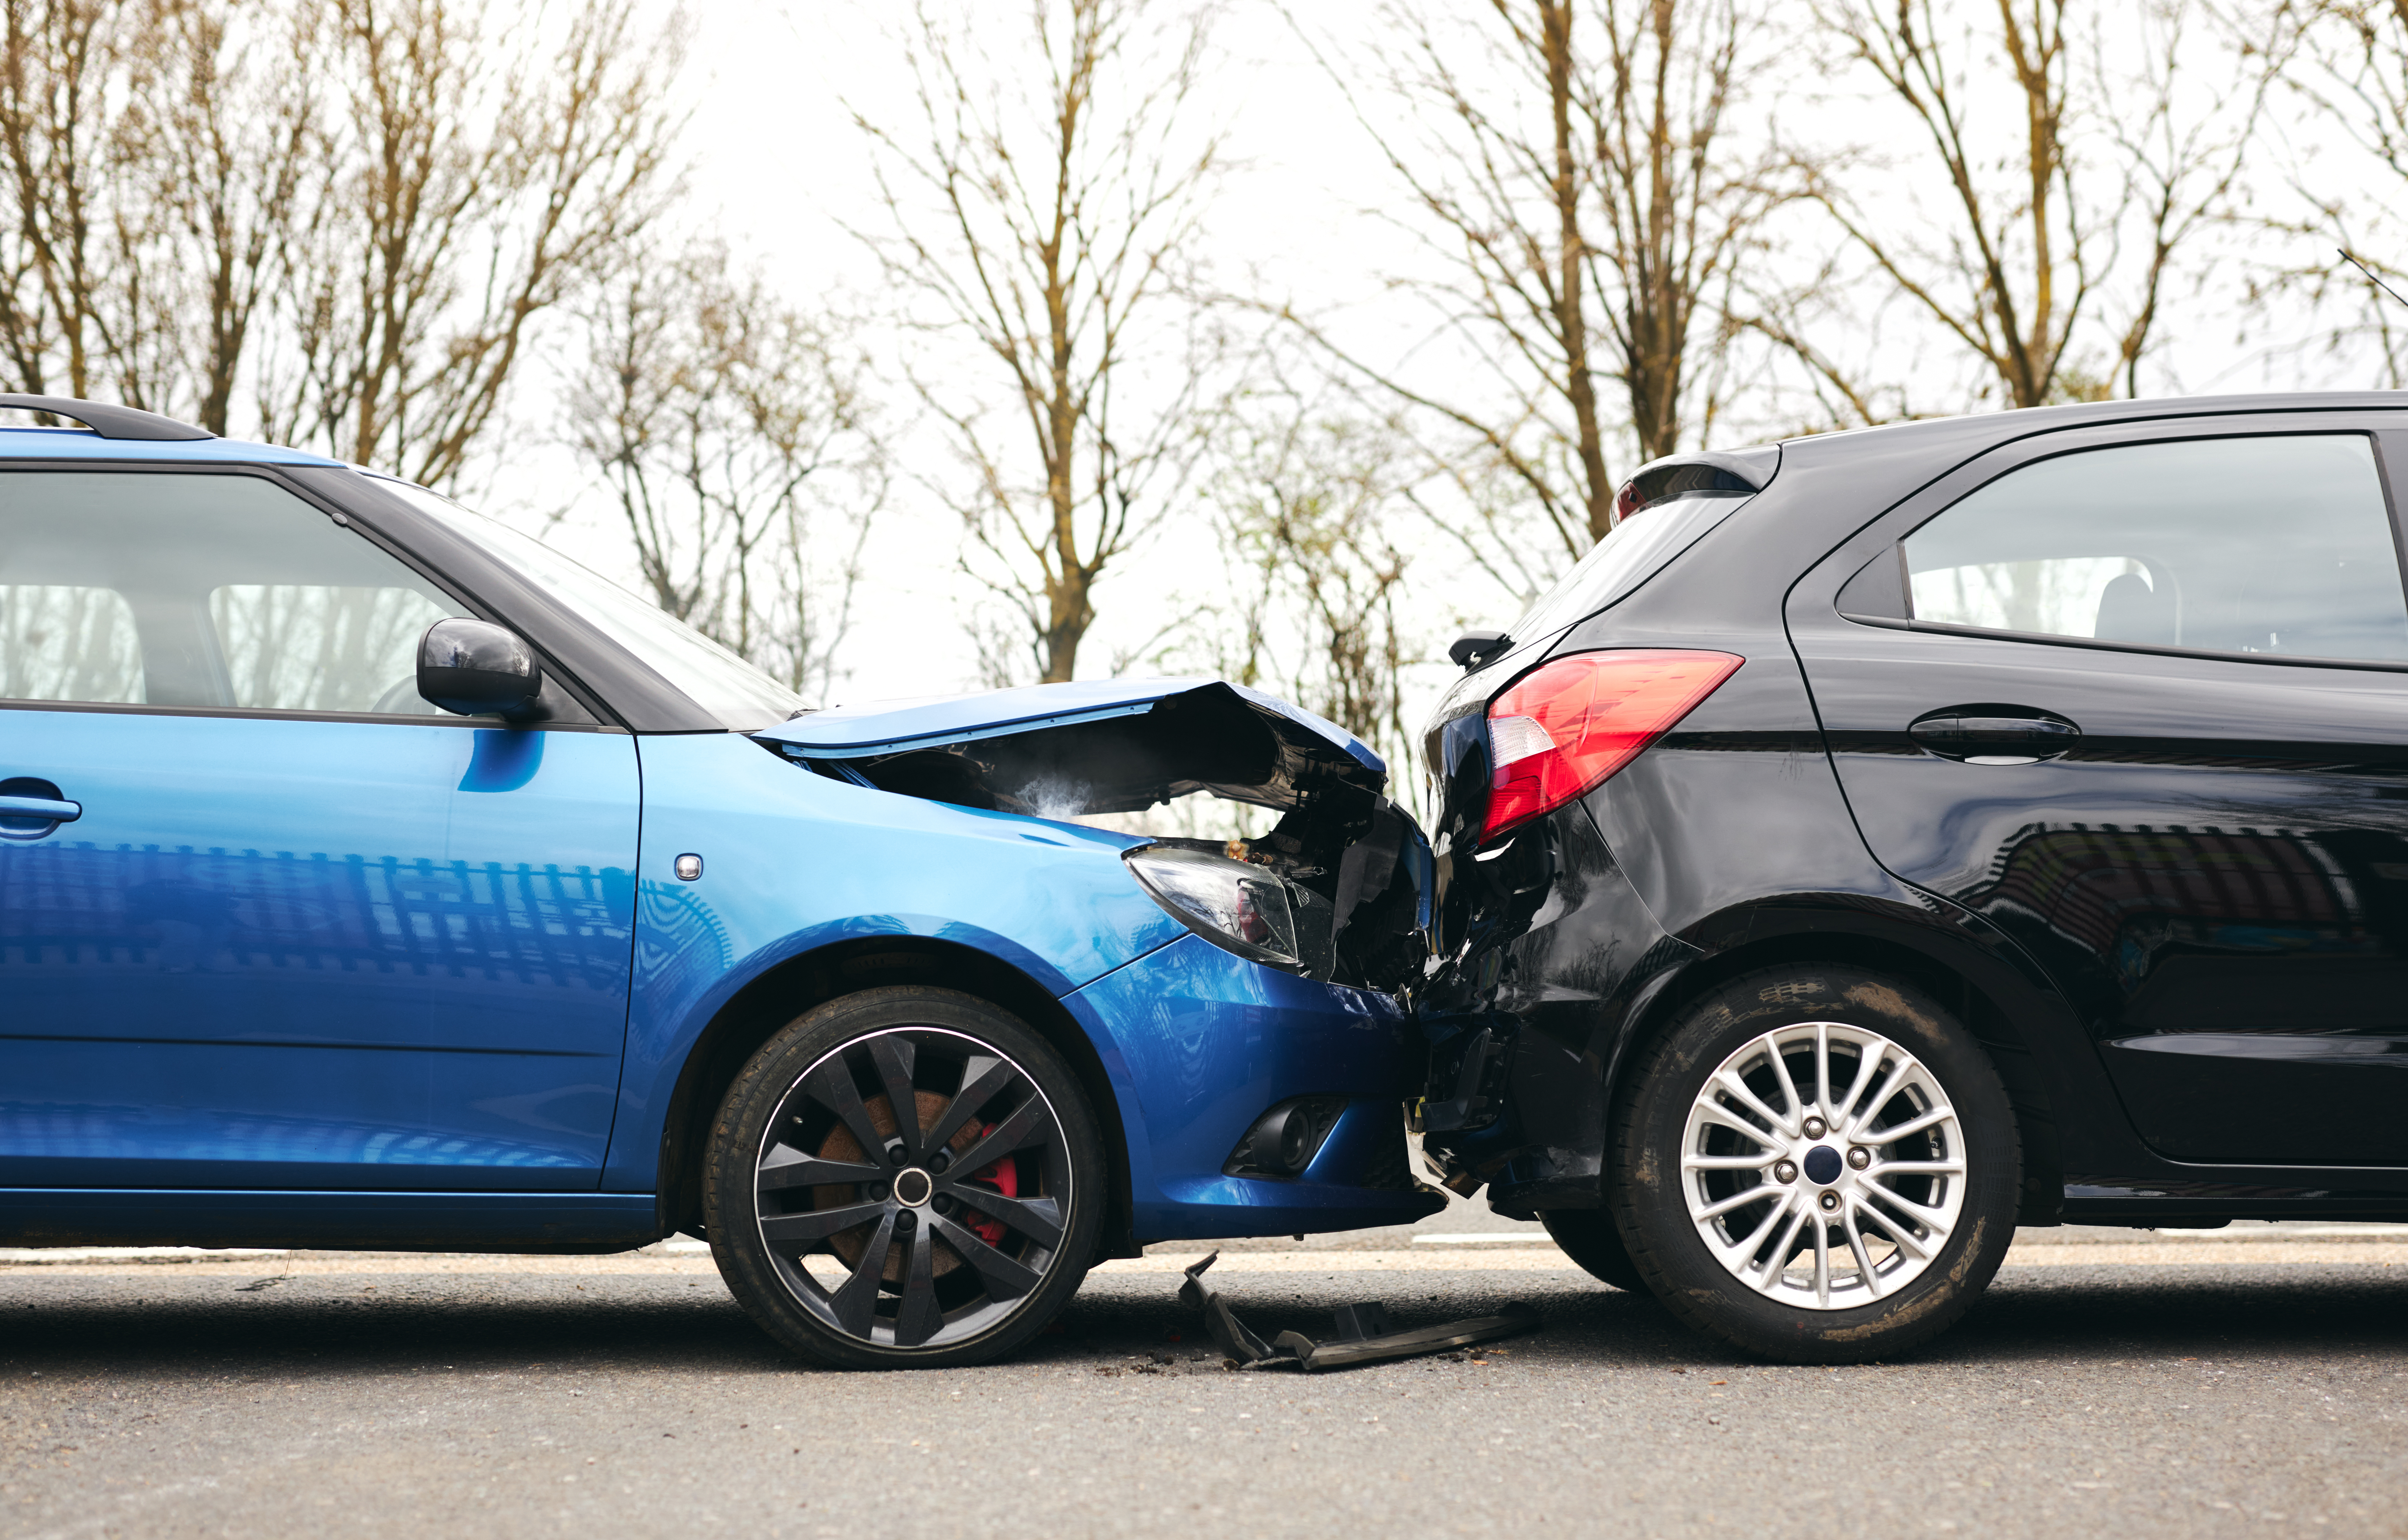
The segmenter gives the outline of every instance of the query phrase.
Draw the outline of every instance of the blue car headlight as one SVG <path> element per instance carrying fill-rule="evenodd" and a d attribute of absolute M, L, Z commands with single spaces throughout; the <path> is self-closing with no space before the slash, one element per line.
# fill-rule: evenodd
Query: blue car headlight
<path fill-rule="evenodd" d="M 1297 891 L 1278 875 L 1259 866 L 1201 851 L 1150 845 L 1131 851 L 1124 859 L 1143 888 L 1163 908 L 1202 937 L 1240 956 L 1291 971 L 1305 971 L 1308 948 L 1299 947 Z"/>

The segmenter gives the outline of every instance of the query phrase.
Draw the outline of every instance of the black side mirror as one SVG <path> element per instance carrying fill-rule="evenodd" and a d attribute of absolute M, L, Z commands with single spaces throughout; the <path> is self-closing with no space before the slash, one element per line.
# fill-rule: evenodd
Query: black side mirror
<path fill-rule="evenodd" d="M 444 710 L 464 715 L 496 713 L 509 719 L 528 716 L 543 682 L 532 648 L 505 627 L 472 619 L 453 618 L 435 622 L 423 636 L 418 653 L 417 680 L 420 695 Z"/>
<path fill-rule="evenodd" d="M 1449 649 L 1450 660 L 1467 671 L 1479 667 L 1490 659 L 1502 653 L 1512 646 L 1512 638 L 1502 631 L 1484 630 L 1465 633 Z"/>

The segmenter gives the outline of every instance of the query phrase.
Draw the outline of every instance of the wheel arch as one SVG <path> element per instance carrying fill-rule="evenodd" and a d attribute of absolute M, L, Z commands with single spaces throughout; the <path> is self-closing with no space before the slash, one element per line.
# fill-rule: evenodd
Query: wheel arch
<path fill-rule="evenodd" d="M 781 1028 L 822 1004 L 866 989 L 912 983 L 958 991 L 1011 1012 L 1062 1053 L 1088 1096 L 1105 1137 L 1110 1192 L 1102 1239 L 1105 1255 L 1125 1250 L 1130 1230 L 1130 1170 L 1126 1130 L 1100 1055 L 1090 1037 L 1057 998 L 1026 973 L 994 955 L 957 942 L 915 935 L 856 936 L 783 960 L 746 983 L 716 1012 L 686 1053 L 666 1109 L 661 1135 L 657 1190 L 662 1231 L 698 1231 L 702 1221 L 701 1175 L 710 1125 L 728 1087 L 754 1052 Z"/>
<path fill-rule="evenodd" d="M 1804 911 L 1784 918 L 1776 911 L 1756 911 L 1743 937 L 1668 972 L 1642 991 L 1607 1070 L 1608 1105 L 1617 1105 L 1626 1088 L 1624 1070 L 1692 1004 L 1735 977 L 1772 966 L 1846 965 L 1898 977 L 1924 991 L 1964 1021 L 2000 1075 L 2016 1117 L 2023 1153 L 2021 1224 L 2058 1224 L 2064 1189 L 2064 1162 L 2057 1126 L 2058 1097 L 2052 1093 L 2032 1019 L 2046 1007 L 2038 990 L 2014 968 L 1969 941 L 1924 927 L 1873 921 L 1835 927 L 1828 911 Z"/>

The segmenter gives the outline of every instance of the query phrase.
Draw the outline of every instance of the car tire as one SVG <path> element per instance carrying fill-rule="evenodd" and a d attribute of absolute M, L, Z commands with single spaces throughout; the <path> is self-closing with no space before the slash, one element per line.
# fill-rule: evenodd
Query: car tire
<path fill-rule="evenodd" d="M 704 1176 L 705 1222 L 717 1267 L 739 1304 L 771 1336 L 813 1363 L 846 1368 L 952 1367 L 1008 1355 L 1042 1330 L 1077 1290 L 1095 1256 L 1108 1185 L 1099 1128 L 1076 1077 L 1054 1047 L 1011 1014 L 966 993 L 917 985 L 875 988 L 822 1005 L 773 1034 L 735 1078 L 714 1120 Z M 908 1096 L 917 1116 L 899 1122 L 893 1110 Z"/>
<path fill-rule="evenodd" d="M 1648 1288 L 1616 1231 L 1611 1216 L 1601 1209 L 1541 1210 L 1539 1216 L 1548 1233 L 1570 1259 L 1594 1277 L 1618 1290 L 1645 1294 Z"/>
<path fill-rule="evenodd" d="M 1784 1362 L 1850 1362 L 1895 1356 L 1953 1325 L 1995 1274 L 2013 1237 L 2021 1181 L 2019 1129 L 1994 1064 L 1963 1025 L 1915 986 L 1852 966 L 1802 966 L 1742 975 L 1689 1005 L 1642 1054 L 1621 1098 L 1608 1202 L 1639 1274 L 1676 1315 L 1700 1333 L 1750 1354 Z"/>

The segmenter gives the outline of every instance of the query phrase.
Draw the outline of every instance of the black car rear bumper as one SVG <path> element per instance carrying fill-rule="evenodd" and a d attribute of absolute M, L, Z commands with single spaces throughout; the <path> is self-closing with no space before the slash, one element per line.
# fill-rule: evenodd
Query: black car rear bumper
<path fill-rule="evenodd" d="M 1599 1204 L 1610 1086 L 1632 1020 L 1683 966 L 1704 954 L 1665 933 L 1615 861 L 1583 803 L 1575 803 L 1518 831 L 1476 861 L 1458 861 L 1449 882 L 1450 930 L 1464 939 L 1455 958 L 1424 994 L 1417 1013 L 1431 1048 L 1428 1084 L 1416 1110 L 1426 1160 L 1440 1181 L 1467 1194 L 1484 1182 L 1498 1212 L 1526 1219 L 1539 1209 L 1596 1207 Z"/>

